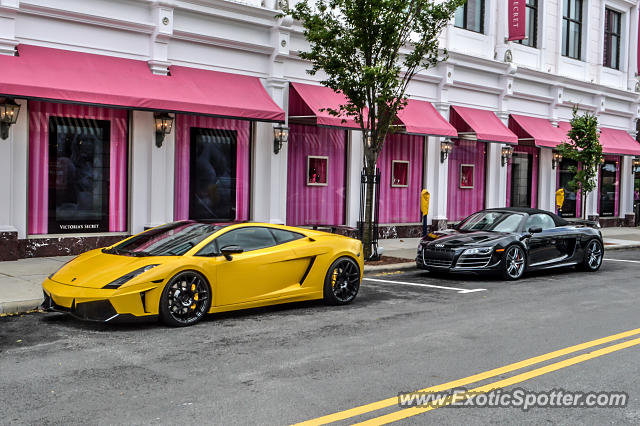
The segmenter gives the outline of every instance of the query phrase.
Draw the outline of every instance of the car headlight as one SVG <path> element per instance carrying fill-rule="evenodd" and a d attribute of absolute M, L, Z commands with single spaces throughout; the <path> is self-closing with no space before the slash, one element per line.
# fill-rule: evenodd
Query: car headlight
<path fill-rule="evenodd" d="M 145 272 L 159 265 L 157 264 L 151 264 L 146 266 L 145 266 L 131 272 L 125 275 L 124 275 L 108 284 L 103 287 L 103 289 L 116 289 L 132 279 Z"/>
<path fill-rule="evenodd" d="M 58 268 L 48 276 L 48 279 L 52 279 L 54 276 L 56 274 L 63 268 L 73 260 L 76 258 L 74 258 L 64 263 Z"/>
<path fill-rule="evenodd" d="M 493 247 L 482 247 L 478 248 L 466 249 L 463 253 L 463 255 L 484 255 L 491 254 L 493 250 Z"/>

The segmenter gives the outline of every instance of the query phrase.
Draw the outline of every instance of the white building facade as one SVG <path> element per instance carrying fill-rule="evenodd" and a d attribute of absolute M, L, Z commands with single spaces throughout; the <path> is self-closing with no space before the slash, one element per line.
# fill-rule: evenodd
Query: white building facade
<path fill-rule="evenodd" d="M 347 229 L 355 227 L 359 216 L 363 139 L 358 129 L 320 117 L 319 107 L 337 101 L 317 88 L 318 78 L 307 75 L 308 64 L 297 55 L 307 47 L 300 26 L 289 18 L 277 19 L 276 0 L 0 0 L 0 67 L 11 75 L 0 79 L 0 99 L 20 105 L 17 122 L 9 127 L 8 137 L 0 142 L 0 259 L 69 254 L 109 244 L 151 226 L 182 219 L 245 220 Z M 554 141 L 543 138 L 571 119 L 573 106 L 597 114 L 607 145 L 599 189 L 583 200 L 569 193 L 560 214 L 577 218 L 584 202 L 588 217 L 600 217 L 601 224 L 620 225 L 633 223 L 634 173 L 636 122 L 640 113 L 640 83 L 638 79 L 638 0 L 527 0 L 528 38 L 524 43 L 507 41 L 507 0 L 471 0 L 442 33 L 442 47 L 449 50 L 449 60 L 416 77 L 409 90 L 418 111 L 425 111 L 424 122 L 406 120 L 406 132 L 389 138 L 381 156 L 381 219 L 387 236 L 417 235 L 420 231 L 419 193 L 425 187 L 431 195 L 428 223 L 436 228 L 457 221 L 475 209 L 513 205 L 556 210 L 555 190 L 566 185 L 569 163 L 554 156 Z M 289 125 L 289 141 L 278 150 L 274 145 L 274 126 Z M 158 138 L 158 119 L 169 114 L 171 131 Z M 475 122 L 489 111 L 494 133 Z M 441 142 L 456 134 L 450 155 L 443 155 Z"/>

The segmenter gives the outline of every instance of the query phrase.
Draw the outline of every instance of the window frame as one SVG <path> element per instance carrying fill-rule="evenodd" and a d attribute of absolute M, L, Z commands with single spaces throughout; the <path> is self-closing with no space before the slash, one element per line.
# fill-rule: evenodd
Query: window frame
<path fill-rule="evenodd" d="M 60 235 L 84 233 L 99 234 L 109 232 L 109 221 L 111 212 L 110 203 L 111 194 L 110 189 L 111 147 L 112 140 L 111 129 L 112 120 L 68 116 L 61 114 L 53 114 L 48 116 L 48 156 L 50 165 L 53 159 L 58 160 L 57 152 L 52 150 L 52 146 L 57 146 L 58 126 L 70 126 L 90 128 L 99 128 L 102 132 L 102 143 L 104 143 L 103 158 L 106 162 L 102 167 L 103 175 L 101 183 L 101 196 L 102 212 L 99 220 L 73 219 L 64 220 L 58 219 L 56 213 L 58 197 L 56 184 L 57 174 L 57 166 L 54 170 L 54 174 L 50 172 L 47 180 L 48 186 L 47 226 L 48 230 L 47 234 Z M 70 226 L 66 229 L 62 226 Z"/>
<path fill-rule="evenodd" d="M 261 250 L 274 247 L 296 241 L 307 237 L 305 235 L 294 231 L 282 230 L 283 231 L 298 235 L 299 238 L 287 241 L 279 242 L 273 230 L 274 228 L 263 226 L 244 226 L 237 228 L 231 229 L 218 235 L 212 240 L 194 254 L 194 256 L 203 257 L 216 257 L 221 256 L 221 248 L 218 243 L 218 239 L 228 233 L 238 231 L 254 228 L 259 228 L 266 229 L 272 237 L 275 243 L 274 245 L 256 249 L 243 251 L 243 253 L 252 252 L 257 250 Z M 214 252 L 205 254 L 201 253 L 211 246 L 214 246 Z"/>
<path fill-rule="evenodd" d="M 538 49 L 538 21 L 540 16 L 539 12 L 540 8 L 539 0 L 533 0 L 536 4 L 533 6 L 529 4 L 528 0 L 526 0 L 525 5 L 525 12 L 527 17 L 531 9 L 534 13 L 534 17 L 533 24 L 529 26 L 533 29 L 533 37 L 527 37 L 525 44 L 525 40 L 518 40 L 517 43 L 523 46 L 532 47 L 530 48 Z M 526 30 L 526 35 L 529 36 L 529 27 Z"/>
<path fill-rule="evenodd" d="M 480 2 L 480 14 L 481 18 L 479 31 L 474 29 L 470 29 L 468 23 L 468 1 L 462 6 L 463 10 L 463 26 L 459 26 L 455 25 L 455 20 L 454 23 L 454 27 L 480 34 L 485 34 L 485 24 L 486 0 L 476 0 Z"/>
<path fill-rule="evenodd" d="M 620 70 L 622 29 L 622 23 L 623 13 L 609 7 L 605 7 L 604 24 L 603 65 L 605 67 L 616 70 Z M 615 66 L 612 65 L 611 46 L 613 36 L 617 38 L 616 49 Z M 613 32 L 610 25 L 611 16 L 615 14 L 618 18 L 617 32 Z"/>
<path fill-rule="evenodd" d="M 583 31 L 584 9 L 584 0 L 563 0 L 563 7 L 565 2 L 568 2 L 567 11 L 568 16 L 565 16 L 563 11 L 563 19 L 562 28 L 564 31 L 565 21 L 567 25 L 567 33 L 566 40 L 563 40 L 562 52 L 562 56 L 572 59 L 582 61 L 583 55 L 582 40 L 583 42 Z M 578 34 L 578 57 L 569 56 L 570 42 L 569 31 L 571 22 L 577 24 L 579 29 Z M 573 1 L 580 3 L 580 13 L 579 20 L 570 17 L 572 9 L 571 8 Z"/>

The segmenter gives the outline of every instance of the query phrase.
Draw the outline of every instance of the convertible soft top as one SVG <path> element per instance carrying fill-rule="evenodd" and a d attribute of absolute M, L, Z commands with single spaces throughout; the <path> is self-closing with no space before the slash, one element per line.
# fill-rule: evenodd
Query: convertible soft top
<path fill-rule="evenodd" d="M 546 214 L 552 217 L 556 226 L 566 226 L 570 224 L 569 222 L 553 213 L 548 211 L 534 208 L 526 207 L 505 207 L 503 208 L 498 208 L 486 209 L 489 211 L 507 211 L 514 212 L 525 213 L 529 215 L 540 214 Z"/>

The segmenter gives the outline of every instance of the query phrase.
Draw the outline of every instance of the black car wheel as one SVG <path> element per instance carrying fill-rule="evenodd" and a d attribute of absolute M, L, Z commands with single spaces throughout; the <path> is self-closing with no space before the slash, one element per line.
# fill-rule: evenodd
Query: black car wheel
<path fill-rule="evenodd" d="M 584 258 L 582 263 L 578 265 L 581 269 L 589 272 L 593 272 L 597 271 L 600 267 L 602 263 L 604 253 L 603 248 L 601 242 L 597 239 L 592 239 L 587 243 L 585 251 Z"/>
<path fill-rule="evenodd" d="M 174 276 L 167 284 L 161 296 L 159 311 L 162 321 L 169 326 L 188 326 L 197 323 L 208 311 L 211 305 L 211 292 L 209 284 L 202 274 L 195 271 L 183 271 Z"/>
<path fill-rule="evenodd" d="M 360 282 L 360 272 L 358 264 L 352 259 L 348 257 L 342 257 L 333 262 L 329 269 L 325 278 L 324 291 L 324 299 L 326 303 L 334 305 L 343 305 L 352 302 L 355 298 L 359 290 Z"/>
<path fill-rule="evenodd" d="M 510 280 L 517 280 L 524 274 L 526 263 L 526 256 L 523 248 L 518 245 L 510 245 L 505 251 L 505 253 L 502 268 L 502 273 L 504 278 Z"/>

